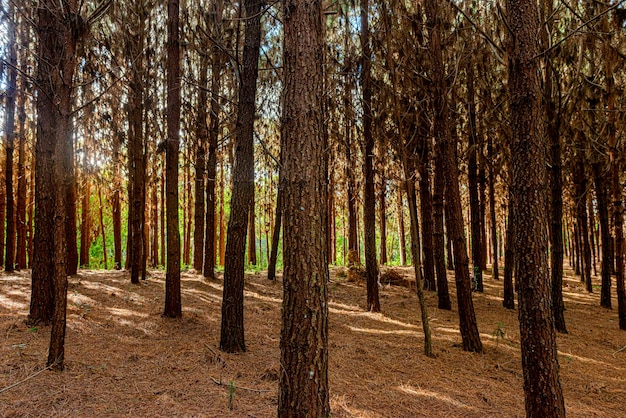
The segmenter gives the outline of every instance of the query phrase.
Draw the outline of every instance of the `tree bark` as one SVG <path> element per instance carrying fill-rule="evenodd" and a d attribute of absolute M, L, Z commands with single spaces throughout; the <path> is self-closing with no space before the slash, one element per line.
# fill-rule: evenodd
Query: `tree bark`
<path fill-rule="evenodd" d="M 167 128 L 166 161 L 166 180 L 167 249 L 165 295 L 165 304 L 163 316 L 171 318 L 182 317 L 181 287 L 180 280 L 180 242 L 178 192 L 178 169 L 180 130 L 180 109 L 181 105 L 180 88 L 180 47 L 179 24 L 179 5 L 178 0 L 168 0 L 168 19 L 167 66 Z"/>
<path fill-rule="evenodd" d="M 608 308 L 612 308 L 611 295 L 611 279 L 612 265 L 613 261 L 610 252 L 606 250 L 610 247 L 611 233 L 609 226 L 609 219 L 607 186 L 606 179 L 605 166 L 604 162 L 597 162 L 593 164 L 594 182 L 600 227 L 600 235 L 602 251 L 601 266 L 601 298 L 600 303 L 602 307 Z"/>
<path fill-rule="evenodd" d="M 433 247 L 434 263 L 437 283 L 438 303 L 438 309 L 451 310 L 452 306 L 449 294 L 446 264 L 446 238 L 444 235 L 444 200 L 445 178 L 443 163 L 442 144 L 440 140 L 435 143 L 434 177 L 433 200 Z M 450 248 L 448 258 L 450 265 L 452 257 Z"/>
<path fill-rule="evenodd" d="M 198 272 L 202 272 L 204 263 L 205 217 L 205 187 L 206 151 L 208 140 L 207 112 L 206 107 L 208 97 L 207 93 L 208 75 L 208 56 L 202 51 L 200 51 L 200 70 L 199 86 L 195 135 L 196 135 L 195 161 L 194 166 L 195 171 L 194 182 L 194 217 L 193 262 L 193 269 Z M 209 204 L 213 202 L 209 200 Z"/>
<path fill-rule="evenodd" d="M 15 12 L 15 6 L 13 2 L 9 2 L 9 6 L 7 16 L 7 29 L 8 40 L 7 44 L 8 52 L 8 75 L 7 80 L 5 112 L 5 132 L 6 138 L 5 149 L 6 153 L 5 168 L 6 220 L 6 243 L 5 248 L 6 252 L 5 263 L 5 272 L 13 272 L 15 265 L 16 229 L 14 203 L 13 180 L 13 156 L 15 144 L 15 123 L 16 103 L 17 81 L 17 52 Z"/>
<path fill-rule="evenodd" d="M 247 228 L 254 191 L 254 166 L 253 135 L 258 64 L 261 30 L 260 20 L 261 0 L 243 0 L 246 16 L 244 46 L 243 55 L 244 59 L 239 92 L 239 105 L 236 126 L 235 159 L 232 177 L 233 184 L 232 188 L 231 211 L 227 233 L 222 310 L 220 349 L 226 352 L 245 352 L 244 323 L 243 312 L 244 268 Z"/>
<path fill-rule="evenodd" d="M 447 90 L 444 69 L 441 40 L 442 20 L 438 2 L 434 0 L 426 0 L 426 6 L 427 26 L 429 30 L 430 51 L 433 62 L 432 78 L 433 82 L 434 118 L 434 129 L 436 141 L 441 144 L 442 163 L 445 176 L 446 221 L 449 228 L 448 232 L 453 243 L 455 276 L 460 323 L 460 329 L 463 342 L 463 350 L 473 352 L 482 352 L 483 350 L 478 331 L 471 293 L 471 285 L 469 273 L 469 262 L 467 254 L 467 247 L 464 232 L 463 219 L 458 180 L 458 169 L 455 152 L 456 144 L 450 133 L 448 126 L 448 106 L 446 98 Z"/>
<path fill-rule="evenodd" d="M 396 188 L 397 200 L 397 205 L 398 227 L 399 241 L 400 263 L 403 267 L 406 265 L 406 244 L 405 227 L 404 216 L 402 190 L 401 186 Z"/>
<path fill-rule="evenodd" d="M 508 223 L 506 228 L 505 247 L 504 274 L 503 291 L 504 295 L 503 300 L 503 307 L 510 309 L 515 309 L 515 296 L 513 278 L 515 271 L 516 264 L 515 263 L 515 235 L 516 231 L 515 228 L 516 222 L 514 208 L 511 202 L 511 196 L 509 192 Z"/>
<path fill-rule="evenodd" d="M 274 227 L 272 235 L 271 251 L 268 263 L 268 280 L 275 280 L 276 274 L 276 266 L 278 253 L 278 249 L 280 240 L 280 233 L 282 221 L 282 187 L 280 186 L 281 182 L 279 180 L 279 187 L 277 193 L 276 207 L 275 212 L 274 223 Z"/>
<path fill-rule="evenodd" d="M 419 178 L 420 205 L 422 220 L 422 229 L 421 227 L 424 276 L 424 290 L 437 291 L 437 285 L 435 271 L 434 251 L 433 242 L 433 203 L 430 184 L 429 155 L 430 153 L 429 140 L 426 136 L 422 136 L 419 140 L 420 144 L 419 148 L 420 160 L 418 164 Z M 424 119 L 424 126 L 427 126 L 427 121 Z"/>
<path fill-rule="evenodd" d="M 547 196 L 546 147 L 540 131 L 541 109 L 538 74 L 539 70 L 538 51 L 539 21 L 537 3 L 533 0 L 507 0 L 508 25 L 511 30 L 508 46 L 509 56 L 509 84 L 512 137 L 511 148 L 512 170 L 512 201 L 516 224 L 515 243 L 517 258 L 517 270 L 520 330 L 526 413 L 530 417 L 565 417 L 565 409 L 559 377 L 559 371 L 548 265 L 548 246 L 546 206 Z"/>
<path fill-rule="evenodd" d="M 27 91 L 26 90 L 26 82 L 22 81 L 21 90 L 18 100 L 19 114 L 19 129 L 20 135 L 18 149 L 18 174 L 17 197 L 16 220 L 17 243 L 16 256 L 16 265 L 18 269 L 24 269 L 28 267 L 27 260 L 27 223 L 26 212 L 27 196 L 27 181 L 25 159 L 26 161 L 26 129 L 25 125 L 26 117 L 26 111 L 25 104 Z"/>
<path fill-rule="evenodd" d="M 283 177 L 284 243 L 283 301 L 281 339 L 281 370 L 278 401 L 278 417 L 325 417 L 330 415 L 328 380 L 328 302 L 327 283 L 329 275 L 326 250 L 327 186 L 326 181 L 327 171 L 325 155 L 326 149 L 323 137 L 323 32 L 321 0 L 284 0 L 284 75 L 282 142 L 284 165 Z"/>
<path fill-rule="evenodd" d="M 373 164 L 374 154 L 374 141 L 372 129 L 372 102 L 371 71 L 371 56 L 369 26 L 369 0 L 361 0 L 360 6 L 361 38 L 363 65 L 361 76 L 363 99 L 363 116 L 364 154 L 364 164 L 363 169 L 365 181 L 364 200 L 364 223 L 367 301 L 367 310 L 373 312 L 380 312 L 380 307 L 378 283 L 378 267 L 376 257 L 376 236 L 374 168 Z"/>
<path fill-rule="evenodd" d="M 493 260 L 492 263 L 492 276 L 494 280 L 499 280 L 499 262 L 498 239 L 498 233 L 497 235 L 498 228 L 496 212 L 495 191 L 495 183 L 496 179 L 493 148 L 493 140 L 490 134 L 488 138 L 487 147 L 487 151 L 489 164 L 488 179 L 489 206 L 492 247 Z"/>

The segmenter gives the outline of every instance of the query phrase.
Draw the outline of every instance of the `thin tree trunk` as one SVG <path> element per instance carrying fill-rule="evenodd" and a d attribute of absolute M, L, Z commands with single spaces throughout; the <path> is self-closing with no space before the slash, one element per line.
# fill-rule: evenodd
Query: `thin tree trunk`
<path fill-rule="evenodd" d="M 224 277 L 224 286 L 222 304 L 222 317 L 220 341 L 220 350 L 227 352 L 246 352 L 244 333 L 243 307 L 244 303 L 244 268 L 247 227 L 254 191 L 254 162 L 253 135 L 258 64 L 261 30 L 260 20 L 261 0 L 243 0 L 246 14 L 244 46 L 243 55 L 244 59 L 239 92 L 239 103 L 236 126 L 235 158 L 232 177 L 231 213 L 228 225 Z"/>
<path fill-rule="evenodd" d="M 203 273 L 205 278 L 215 280 L 216 251 L 216 195 L 215 191 L 217 170 L 217 154 L 219 131 L 220 116 L 219 96 L 221 85 L 222 61 L 222 53 L 219 45 L 215 44 L 212 49 L 212 66 L 210 117 L 210 125 L 208 135 L 208 153 L 207 172 L 206 195 L 207 202 L 206 206 L 204 253 Z M 215 16 L 217 22 L 221 21 L 222 11 L 220 6 L 222 2 L 215 2 Z M 222 196 L 220 207 L 220 226 L 223 215 L 223 198 Z M 223 259 L 220 252 L 220 260 L 223 264 Z M 222 232 L 220 229 L 220 240 L 222 240 Z M 223 188 L 223 174 L 222 176 L 222 190 Z"/>
<path fill-rule="evenodd" d="M 18 149 L 18 175 L 17 198 L 16 221 L 17 238 L 16 263 L 18 269 L 24 269 L 28 267 L 27 262 L 27 220 L 26 215 L 27 193 L 27 180 L 25 163 L 26 157 L 25 147 L 26 143 L 26 127 L 25 129 L 26 114 L 25 103 L 26 99 L 25 82 L 22 82 L 22 90 L 19 95 L 18 101 L 19 113 L 19 129 L 20 135 Z"/>
<path fill-rule="evenodd" d="M 516 222 L 514 208 L 511 202 L 511 197 L 509 192 L 508 223 L 506 228 L 505 247 L 504 274 L 503 290 L 504 294 L 503 301 L 503 307 L 510 309 L 515 309 L 515 299 L 513 278 L 515 271 L 515 228 Z"/>
<path fill-rule="evenodd" d="M 104 213 L 102 197 L 101 187 L 99 183 L 97 189 L 98 193 L 99 209 L 99 215 L 100 227 L 102 239 L 103 252 L 103 256 L 104 270 L 108 269 L 107 253 L 106 240 L 106 233 L 105 229 L 103 211 Z"/>
<path fill-rule="evenodd" d="M 483 257 L 482 252 L 483 248 L 482 243 L 481 212 L 478 189 L 477 146 L 478 148 L 476 120 L 476 112 L 474 98 L 475 94 L 474 85 L 474 75 L 473 66 L 470 62 L 467 67 L 468 118 L 469 130 L 469 148 L 468 172 L 470 203 L 471 246 L 473 273 L 473 290 L 480 292 L 484 292 L 483 283 L 482 270 L 481 266 Z"/>
<path fill-rule="evenodd" d="M 360 6 L 361 38 L 363 65 L 361 77 L 363 100 L 363 107 L 364 163 L 363 170 L 365 181 L 364 200 L 363 204 L 364 210 L 364 224 L 365 246 L 367 301 L 367 309 L 372 312 L 380 312 L 380 305 L 378 283 L 378 267 L 376 257 L 376 238 L 375 189 L 374 178 L 375 174 L 373 162 L 374 158 L 374 141 L 372 129 L 372 113 L 371 58 L 369 24 L 369 0 L 361 0 Z"/>
<path fill-rule="evenodd" d="M 253 190 L 251 206 L 249 211 L 248 232 L 248 237 L 247 241 L 248 247 L 248 261 L 250 265 L 257 266 L 256 241 L 256 216 L 255 211 L 256 201 L 254 195 L 254 187 Z"/>
<path fill-rule="evenodd" d="M 430 183 L 429 156 L 430 152 L 429 148 L 428 138 L 424 136 L 418 140 L 420 141 L 419 151 L 420 155 L 420 160 L 418 164 L 419 177 L 420 206 L 422 218 L 422 246 L 424 274 L 424 290 L 437 291 L 437 285 L 435 271 L 434 251 L 433 242 L 433 204 Z M 424 121 L 425 126 L 428 121 Z"/>
<path fill-rule="evenodd" d="M 91 224 L 90 213 L 91 209 L 90 204 L 91 184 L 88 178 L 85 178 L 85 182 L 84 186 L 83 195 L 81 206 L 81 222 L 80 235 L 81 239 L 80 250 L 80 256 L 79 263 L 81 268 L 89 268 L 89 250 L 91 242 Z M 85 172 L 85 177 L 89 174 Z"/>
<path fill-rule="evenodd" d="M 592 165 L 594 174 L 594 181 L 600 226 L 602 254 L 601 263 L 601 296 L 600 303 L 602 307 L 608 308 L 612 308 L 611 297 L 611 269 L 612 261 L 610 257 L 610 252 L 605 250 L 610 246 L 611 234 L 609 227 L 609 221 L 608 202 L 606 178 L 606 173 L 604 173 L 604 162 L 597 162 Z"/>
<path fill-rule="evenodd" d="M 382 265 L 387 264 L 387 218 L 386 214 L 387 210 L 386 199 L 386 186 L 387 182 L 382 162 L 383 156 L 379 157 L 380 162 L 379 166 L 380 188 L 378 195 L 379 209 L 379 244 L 380 264 Z"/>
<path fill-rule="evenodd" d="M 400 246 L 399 250 L 400 254 L 400 264 L 405 267 L 406 263 L 406 243 L 405 232 L 404 213 L 402 201 L 402 190 L 401 186 L 396 188 L 397 200 L 397 206 L 398 226 L 399 242 Z"/>
<path fill-rule="evenodd" d="M 493 260 L 492 261 L 492 276 L 494 280 L 499 280 L 499 261 L 497 225 L 496 207 L 495 198 L 495 169 L 493 155 L 493 140 L 490 134 L 488 140 L 487 147 L 488 161 L 490 162 L 488 174 L 489 205 L 491 234 Z"/>
<path fill-rule="evenodd" d="M 446 247 L 446 237 L 444 234 L 444 200 L 445 178 L 443 163 L 442 144 L 440 140 L 435 143 L 434 177 L 433 200 L 433 247 L 434 263 L 437 283 L 438 303 L 438 309 L 451 310 L 452 306 L 449 294 L 446 264 L 446 249 L 447 251 L 448 264 L 452 264 L 451 246 Z M 448 238 L 448 245 L 450 241 Z"/>
<path fill-rule="evenodd" d="M 194 227 L 193 258 L 193 269 L 199 272 L 203 272 L 205 237 L 205 187 L 206 151 L 208 140 L 207 112 L 206 107 L 208 97 L 206 87 L 208 83 L 208 55 L 201 52 L 200 61 L 200 73 L 196 123 L 196 147 L 194 169 L 195 169 L 194 184 Z M 214 204 L 214 201 L 209 201 L 209 204 Z"/>
<path fill-rule="evenodd" d="M 16 230 L 14 203 L 13 180 L 13 157 L 15 142 L 15 124 L 16 102 L 17 80 L 17 52 L 15 12 L 15 6 L 13 2 L 9 2 L 9 6 L 7 16 L 7 30 L 8 39 L 7 43 L 8 53 L 8 74 L 7 81 L 5 111 L 5 132 L 6 138 L 5 149 L 6 153 L 5 168 L 6 217 L 6 234 L 6 243 L 5 272 L 12 272 L 15 266 Z"/>
<path fill-rule="evenodd" d="M 272 234 L 272 238 L 271 251 L 268 264 L 268 280 L 275 280 L 276 272 L 276 264 L 277 260 L 281 226 L 282 222 L 282 187 L 279 185 L 277 194 L 276 207 L 274 222 L 274 229 Z M 283 183 L 279 181 L 279 184 Z"/>

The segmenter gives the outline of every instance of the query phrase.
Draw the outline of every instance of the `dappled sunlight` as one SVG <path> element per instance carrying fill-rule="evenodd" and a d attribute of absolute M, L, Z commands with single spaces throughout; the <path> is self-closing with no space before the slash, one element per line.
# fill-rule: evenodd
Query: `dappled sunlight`
<path fill-rule="evenodd" d="M 563 357 L 568 361 L 577 360 L 586 363 L 601 366 L 609 367 L 617 370 L 626 372 L 626 367 L 618 367 L 617 365 L 611 364 L 605 362 L 592 359 L 593 358 L 579 356 L 571 353 L 572 352 L 563 352 L 559 350 L 557 354 Z M 623 362 L 620 364 L 624 364 Z"/>
<path fill-rule="evenodd" d="M 27 309 L 30 303 L 26 302 L 21 302 L 11 298 L 5 296 L 1 294 L 0 295 L 0 305 L 12 311 Z"/>
<path fill-rule="evenodd" d="M 133 285 L 129 283 L 125 283 L 123 288 L 112 286 L 98 282 L 85 281 L 81 281 L 77 283 L 87 289 L 99 292 L 103 292 L 104 291 L 112 296 L 117 295 L 125 297 L 128 296 L 132 298 L 131 300 L 135 302 L 141 303 L 145 303 L 146 299 L 135 291 L 140 289 L 140 287 L 133 287 L 138 285 Z"/>
<path fill-rule="evenodd" d="M 364 310 L 358 306 L 354 305 L 350 305 L 344 304 L 334 301 L 330 301 L 329 304 L 330 307 L 335 307 L 345 311 L 362 312 L 364 312 Z"/>
<path fill-rule="evenodd" d="M 182 288 L 182 294 L 197 298 L 205 302 L 214 303 L 221 303 L 222 299 L 221 295 L 215 295 L 215 294 L 193 288 Z"/>
<path fill-rule="evenodd" d="M 149 316 L 148 314 L 140 312 L 133 310 L 119 308 L 107 307 L 106 306 L 105 310 L 118 317 L 131 318 L 148 318 Z M 133 322 L 132 326 L 136 325 Z"/>
<path fill-rule="evenodd" d="M 356 327 L 349 325 L 345 325 L 350 331 L 368 334 L 381 335 L 407 335 L 419 337 L 417 336 L 422 336 L 424 334 L 416 331 L 408 330 L 385 330 L 368 328 L 364 328 Z"/>
<path fill-rule="evenodd" d="M 420 388 L 416 388 L 412 386 L 403 384 L 395 388 L 399 391 L 406 394 L 414 396 L 422 397 L 437 401 L 443 402 L 457 408 L 461 408 L 469 410 L 475 410 L 475 408 L 467 405 L 446 395 L 436 392 L 425 389 Z"/>
<path fill-rule="evenodd" d="M 250 290 L 245 290 L 244 292 L 244 296 L 247 297 L 251 297 L 258 300 L 269 302 L 273 303 L 282 304 L 282 299 L 262 295 L 256 292 L 248 291 Z"/>

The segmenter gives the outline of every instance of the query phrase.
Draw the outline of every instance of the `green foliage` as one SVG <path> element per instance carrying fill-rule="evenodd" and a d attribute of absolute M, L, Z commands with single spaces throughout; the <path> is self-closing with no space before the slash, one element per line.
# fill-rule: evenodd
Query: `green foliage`
<path fill-rule="evenodd" d="M 504 325 L 503 323 L 499 321 L 496 328 L 494 330 L 492 334 L 492 335 L 496 340 L 496 345 L 497 347 L 500 340 L 500 338 L 503 342 L 505 336 Z"/>
<path fill-rule="evenodd" d="M 231 380 L 229 386 L 229 392 L 228 405 L 228 409 L 232 411 L 233 407 L 233 401 L 235 393 L 235 384 L 233 380 Z"/>

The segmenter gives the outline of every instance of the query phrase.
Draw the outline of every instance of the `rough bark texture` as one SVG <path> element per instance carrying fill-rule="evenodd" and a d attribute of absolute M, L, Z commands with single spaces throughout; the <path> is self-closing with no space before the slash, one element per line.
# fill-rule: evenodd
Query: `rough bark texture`
<path fill-rule="evenodd" d="M 180 109 L 181 105 L 180 90 L 180 48 L 179 25 L 179 4 L 177 0 L 168 0 L 168 33 L 167 56 L 167 84 L 168 88 L 167 101 L 167 133 L 166 156 L 166 200 L 167 222 L 167 250 L 165 296 L 164 317 L 174 318 L 182 316 L 182 311 L 180 277 L 180 239 L 178 205 L 178 169 L 180 130 Z"/>
<path fill-rule="evenodd" d="M 398 187 L 396 191 L 397 197 L 397 208 L 398 224 L 398 228 L 400 251 L 400 263 L 402 266 L 406 265 L 406 242 L 405 229 L 404 214 L 403 205 L 402 188 Z"/>
<path fill-rule="evenodd" d="M 18 269 L 23 269 L 27 268 L 27 224 L 26 213 L 27 191 L 27 180 L 25 162 L 26 157 L 25 152 L 26 135 L 25 128 L 26 115 L 25 102 L 27 92 L 25 85 L 28 83 L 22 82 L 21 90 L 18 101 L 19 113 L 19 131 L 20 135 L 18 149 L 18 175 L 17 198 L 16 221 L 17 238 L 16 265 Z"/>
<path fill-rule="evenodd" d="M 361 39 L 363 62 L 363 68 L 361 74 L 361 79 L 363 98 L 363 113 L 364 165 L 363 169 L 365 181 L 364 200 L 364 223 L 367 300 L 367 310 L 374 312 L 380 312 L 378 281 L 378 267 L 376 257 L 376 236 L 374 166 L 374 141 L 372 129 L 372 97 L 371 74 L 371 53 L 369 27 L 369 0 L 361 0 L 360 7 Z"/>
<path fill-rule="evenodd" d="M 6 92 L 5 119 L 5 134 L 6 138 L 5 147 L 6 152 L 5 169 L 6 217 L 6 243 L 5 272 L 11 272 L 14 270 L 15 262 L 16 231 L 14 203 L 13 180 L 13 157 L 15 141 L 15 125 L 16 103 L 17 79 L 17 48 L 16 39 L 15 6 L 13 2 L 10 2 L 7 17 L 8 26 L 7 30 L 8 40 L 8 75 Z"/>
<path fill-rule="evenodd" d="M 511 149 L 512 167 L 512 202 L 516 219 L 515 247 L 517 255 L 517 270 L 520 331 L 526 412 L 528 417 L 565 417 L 565 407 L 559 377 L 559 370 L 550 287 L 546 206 L 547 196 L 546 147 L 540 131 L 541 110 L 538 74 L 538 49 L 539 22 L 537 4 L 534 0 L 507 0 L 508 25 L 511 29 L 509 44 L 509 84 L 512 137 Z"/>
<path fill-rule="evenodd" d="M 473 290 L 480 292 L 484 292 L 483 283 L 482 268 L 483 255 L 481 219 L 481 207 L 479 199 L 478 180 L 477 150 L 478 144 L 477 138 L 476 115 L 474 80 L 474 71 L 473 66 L 470 62 L 467 67 L 468 120 L 469 126 L 469 138 L 468 181 L 470 200 L 471 247 L 473 271 Z"/>
<path fill-rule="evenodd" d="M 282 222 L 282 190 L 280 184 L 277 193 L 276 207 L 275 212 L 274 223 L 274 227 L 272 235 L 271 251 L 268 263 L 268 280 L 275 280 L 276 274 L 276 265 L 278 253 L 278 249 L 280 240 L 280 234 Z"/>
<path fill-rule="evenodd" d="M 80 243 L 79 264 L 81 268 L 89 268 L 89 251 L 91 243 L 91 221 L 90 212 L 91 210 L 90 205 L 91 183 L 87 177 L 85 181 L 81 205 L 81 215 L 80 238 Z"/>
<path fill-rule="evenodd" d="M 236 126 L 235 158 L 232 177 L 233 180 L 230 217 L 228 225 L 225 260 L 220 349 L 227 352 L 240 352 L 245 351 L 243 307 L 244 268 L 247 228 L 254 190 L 254 172 L 253 133 L 255 113 L 255 102 L 261 29 L 260 20 L 261 0 L 244 0 L 246 17 L 243 56 L 244 57 L 239 94 L 239 105 Z"/>
<path fill-rule="evenodd" d="M 278 401 L 278 417 L 326 417 L 330 415 L 328 376 L 328 305 L 327 282 L 329 277 L 326 249 L 327 194 L 325 152 L 323 133 L 323 74 L 322 70 L 324 33 L 322 23 L 321 0 L 284 0 L 284 77 L 282 143 L 284 166 L 283 176 L 284 244 L 283 302 L 282 311 L 280 377 Z"/>
<path fill-rule="evenodd" d="M 38 274 L 44 274 L 50 290 L 49 298 L 53 301 L 51 337 L 47 365 L 59 370 L 63 370 L 67 291 L 67 223 L 66 192 L 70 177 L 65 164 L 67 148 L 66 143 L 71 134 L 72 81 L 77 58 L 75 54 L 77 39 L 83 31 L 82 23 L 76 13 L 76 1 L 66 2 L 65 8 L 51 0 L 43 0 L 37 11 L 38 22 L 37 29 L 39 42 L 37 79 L 38 83 L 37 105 L 37 141 L 40 146 L 41 154 L 37 154 L 37 160 L 45 171 L 39 177 L 49 189 L 42 195 L 40 190 L 39 198 L 44 198 L 44 205 L 50 218 L 41 224 L 41 214 L 36 220 L 35 230 L 39 233 L 35 238 L 36 252 L 34 260 L 50 257 L 47 263 L 38 263 Z M 37 239 L 52 241 L 47 245 L 37 245 Z M 45 322 L 47 318 L 38 318 Z"/>
<path fill-rule="evenodd" d="M 121 209 L 120 198 L 121 184 L 119 170 L 119 153 L 121 142 L 120 134 L 117 131 L 114 135 L 113 144 L 113 158 L 112 162 L 113 166 L 113 185 L 112 208 L 112 217 L 114 246 L 114 268 L 119 271 L 122 267 L 122 250 L 121 227 Z"/>
<path fill-rule="evenodd" d="M 421 232 L 422 244 L 424 279 L 424 290 L 437 291 L 437 285 L 435 273 L 434 251 L 433 242 L 433 205 L 430 182 L 429 157 L 429 148 L 428 138 L 424 136 L 418 140 L 420 141 L 419 153 L 420 160 L 418 164 L 419 176 L 420 210 L 421 208 L 422 224 Z M 425 121 L 423 126 L 427 126 L 427 121 Z"/>
<path fill-rule="evenodd" d="M 204 258 L 203 271 L 204 277 L 215 280 L 216 250 L 216 195 L 215 191 L 217 171 L 217 153 L 219 132 L 220 114 L 219 94 L 221 86 L 221 77 L 223 62 L 222 53 L 218 45 L 214 45 L 212 52 L 212 66 L 210 118 L 208 145 L 206 196 L 207 203 L 205 225 Z M 216 21 L 221 21 L 221 8 L 216 7 Z M 216 2 L 216 6 L 219 6 L 220 2 Z M 220 209 L 223 210 L 223 201 Z"/>
<path fill-rule="evenodd" d="M 490 134 L 488 138 L 487 148 L 488 160 L 490 162 L 488 174 L 488 183 L 490 222 L 492 249 L 493 258 L 492 265 L 492 276 L 494 280 L 499 280 L 499 261 L 498 240 L 498 236 L 497 232 L 498 228 L 496 212 L 495 193 L 495 180 L 496 178 L 493 155 L 493 140 Z"/>
<path fill-rule="evenodd" d="M 193 267 L 197 272 L 201 272 L 203 268 L 204 257 L 205 221 L 205 182 L 206 154 L 208 139 L 207 112 L 206 106 L 208 97 L 206 86 L 208 82 L 208 58 L 206 54 L 201 54 L 200 59 L 200 72 L 196 124 L 195 134 L 196 136 L 196 145 L 194 169 L 195 169 L 194 182 L 194 222 L 193 245 Z"/>
<path fill-rule="evenodd" d="M 441 141 L 437 141 L 435 145 L 434 177 L 433 200 L 433 247 L 434 263 L 437 283 L 438 305 L 438 309 L 451 310 L 452 308 L 448 286 L 446 263 L 446 245 L 444 233 L 444 201 L 445 175 L 443 171 L 443 163 L 442 146 Z"/>
<path fill-rule="evenodd" d="M 579 154 L 573 170 L 573 175 L 575 190 L 575 201 L 577 221 L 579 228 L 581 251 L 581 282 L 585 283 L 587 292 L 593 292 L 591 277 L 591 251 L 589 239 L 589 228 L 587 210 L 587 190 L 588 186 L 585 168 L 586 163 L 582 154 Z M 584 147 L 581 139 L 579 143 L 579 147 Z M 580 133 L 575 136 L 581 136 L 584 134 Z"/>
<path fill-rule="evenodd" d="M 600 228 L 600 237 L 602 250 L 601 269 L 601 297 L 600 302 L 603 307 L 608 308 L 612 308 L 611 297 L 611 279 L 612 261 L 610 252 L 606 249 L 610 248 L 611 232 L 609 227 L 608 192 L 606 181 L 605 164 L 602 162 L 593 163 L 595 193 L 598 209 Z"/>
<path fill-rule="evenodd" d="M 515 309 L 515 296 L 513 279 L 515 271 L 515 227 L 516 223 L 514 209 L 513 205 L 511 203 L 511 197 L 509 193 L 508 222 L 506 230 L 505 247 L 504 274 L 503 290 L 504 294 L 503 299 L 503 307 L 510 309 Z"/>
<path fill-rule="evenodd" d="M 460 323 L 460 328 L 464 351 L 483 352 L 482 345 L 478 331 L 471 293 L 471 285 L 469 273 L 469 263 L 464 228 L 458 178 L 458 169 L 455 152 L 456 143 L 450 134 L 448 127 L 448 107 L 446 97 L 447 92 L 441 42 L 441 34 L 442 22 L 438 3 L 434 0 L 426 0 L 427 25 L 429 30 L 430 51 L 433 62 L 432 78 L 433 82 L 434 128 L 436 141 L 441 144 L 443 170 L 445 174 L 445 198 L 447 203 L 446 220 L 450 237 L 453 242 L 455 276 Z"/>

